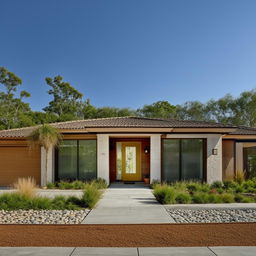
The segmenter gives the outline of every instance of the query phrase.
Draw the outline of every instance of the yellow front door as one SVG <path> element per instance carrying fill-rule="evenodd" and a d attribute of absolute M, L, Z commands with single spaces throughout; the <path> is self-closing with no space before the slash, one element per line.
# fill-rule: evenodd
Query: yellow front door
<path fill-rule="evenodd" d="M 127 181 L 140 181 L 141 179 L 141 143 L 139 142 L 126 142 L 122 143 L 122 180 Z"/>

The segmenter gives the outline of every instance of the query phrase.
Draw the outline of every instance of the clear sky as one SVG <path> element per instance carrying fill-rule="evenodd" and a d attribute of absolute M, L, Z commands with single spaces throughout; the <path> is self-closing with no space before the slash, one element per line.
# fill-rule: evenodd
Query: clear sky
<path fill-rule="evenodd" d="M 111 106 L 136 108 L 160 100 L 167 100 L 173 104 L 180 104 L 190 100 L 198 100 L 205 102 L 212 98 L 216 99 L 230 93 L 237 97 L 243 90 L 250 90 L 256 87 L 256 0 L 250 0 L 129 0 L 0 0 L 0 64 L 21 77 L 23 81 L 22 89 L 28 90 L 33 96 L 29 101 L 32 108 L 38 110 L 47 105 L 50 98 L 46 92 L 48 88 L 43 80 L 47 76 L 54 76 L 59 74 L 85 95 L 95 106 Z"/>

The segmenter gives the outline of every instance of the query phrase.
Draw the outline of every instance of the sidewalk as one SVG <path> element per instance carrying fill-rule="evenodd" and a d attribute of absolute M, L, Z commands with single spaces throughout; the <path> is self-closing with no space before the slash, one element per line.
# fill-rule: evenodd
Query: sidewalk
<path fill-rule="evenodd" d="M 0 247 L 0 256 L 26 256 L 30 255 L 37 256 L 45 256 L 49 255 L 60 256 L 99 256 L 103 255 L 108 256 L 113 256 L 117 255 L 122 256 L 158 256 L 156 255 L 165 256 L 182 256 L 184 255 L 195 256 L 255 256 L 256 255 L 256 247 L 152 247 L 130 248 L 112 248 L 108 247 L 104 248 L 88 247 L 76 247 L 78 248 L 70 247 Z"/>
<path fill-rule="evenodd" d="M 105 192 L 102 199 L 99 202 L 96 208 L 91 211 L 84 220 L 81 224 L 135 224 L 158 223 L 176 223 L 167 212 L 163 206 L 157 202 L 151 191 L 151 189 L 143 184 L 133 184 L 129 185 L 120 183 L 113 183 Z"/>

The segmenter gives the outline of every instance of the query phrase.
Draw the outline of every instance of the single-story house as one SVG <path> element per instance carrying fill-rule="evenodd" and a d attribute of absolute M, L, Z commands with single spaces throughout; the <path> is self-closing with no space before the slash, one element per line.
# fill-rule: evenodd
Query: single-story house
<path fill-rule="evenodd" d="M 119 181 L 142 181 L 145 177 L 150 178 L 150 182 L 156 181 L 199 180 L 210 183 L 233 178 L 236 172 L 245 171 L 248 177 L 256 173 L 256 128 L 239 127 L 208 122 L 196 121 L 184 121 L 169 119 L 159 119 L 135 117 L 117 117 L 63 122 L 50 124 L 59 129 L 64 138 L 58 147 L 49 149 L 46 167 L 46 151 L 42 148 L 30 150 L 27 139 L 35 127 L 20 128 L 0 131 L 0 186 L 8 186 L 12 184 L 20 177 L 34 177 L 38 184 L 44 186 L 48 182 L 53 182 L 59 180 L 88 180 L 96 178 L 103 178 L 109 183 Z"/>

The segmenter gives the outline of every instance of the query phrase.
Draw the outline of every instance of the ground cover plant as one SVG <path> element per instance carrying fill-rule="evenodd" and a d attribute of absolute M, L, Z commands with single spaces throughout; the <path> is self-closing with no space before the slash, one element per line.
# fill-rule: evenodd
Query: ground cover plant
<path fill-rule="evenodd" d="M 188 182 L 179 182 L 168 184 L 158 184 L 160 183 L 153 184 L 153 193 L 156 198 L 160 203 L 165 204 L 185 204 L 194 203 L 198 204 L 213 203 L 232 203 L 236 202 L 243 203 L 249 203 L 256 202 L 256 178 L 252 178 L 254 179 L 246 180 L 232 181 L 232 180 L 221 182 L 217 181 L 211 184 L 190 181 Z"/>
<path fill-rule="evenodd" d="M 83 183 L 83 193 L 80 198 L 73 196 L 56 196 L 53 198 L 49 198 L 36 195 L 36 188 L 35 181 L 31 177 L 27 178 L 22 178 L 17 181 L 14 186 L 18 191 L 11 193 L 6 192 L 6 193 L 0 195 L 0 210 L 20 210 L 18 209 L 27 210 L 31 209 L 36 210 L 77 210 L 85 208 L 93 208 L 101 197 L 103 185 L 103 181 L 96 181 L 88 183 Z"/>
<path fill-rule="evenodd" d="M 84 189 L 89 186 L 87 185 L 92 185 L 99 189 L 106 189 L 108 186 L 105 180 L 101 178 L 99 178 L 88 182 L 88 181 L 86 182 L 78 180 L 72 181 L 61 181 L 53 183 L 48 183 L 47 186 L 48 189 L 59 189 L 63 190 L 68 189 Z"/>

